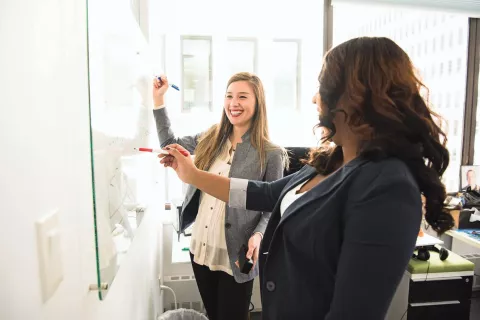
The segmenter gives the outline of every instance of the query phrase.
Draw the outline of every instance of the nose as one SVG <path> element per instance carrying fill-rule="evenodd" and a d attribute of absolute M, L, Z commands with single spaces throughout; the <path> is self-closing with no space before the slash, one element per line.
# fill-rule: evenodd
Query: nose
<path fill-rule="evenodd" d="M 230 106 L 238 106 L 239 104 L 239 99 L 235 97 L 233 97 L 230 102 Z"/>

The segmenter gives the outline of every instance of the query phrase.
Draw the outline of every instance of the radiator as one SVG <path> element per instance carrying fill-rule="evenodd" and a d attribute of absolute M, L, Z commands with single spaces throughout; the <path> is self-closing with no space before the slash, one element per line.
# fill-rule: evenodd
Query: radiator
<path fill-rule="evenodd" d="M 175 306 L 173 295 L 169 291 L 165 290 L 163 292 L 163 300 L 164 312 L 169 310 L 181 308 L 192 309 L 205 314 L 204 306 L 193 274 L 191 275 L 164 276 L 160 281 L 160 283 L 173 289 L 176 295 L 177 301 L 177 306 Z"/>

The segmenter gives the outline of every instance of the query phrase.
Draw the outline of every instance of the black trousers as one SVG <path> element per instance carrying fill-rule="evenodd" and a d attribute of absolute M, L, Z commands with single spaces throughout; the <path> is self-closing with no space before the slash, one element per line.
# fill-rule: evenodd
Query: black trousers
<path fill-rule="evenodd" d="M 243 283 L 237 283 L 233 276 L 221 271 L 211 271 L 208 267 L 197 264 L 193 260 L 193 255 L 190 254 L 194 273 L 199 291 L 209 319 L 212 320 L 244 320 L 248 319 L 248 313 L 253 287 L 253 280 Z"/>

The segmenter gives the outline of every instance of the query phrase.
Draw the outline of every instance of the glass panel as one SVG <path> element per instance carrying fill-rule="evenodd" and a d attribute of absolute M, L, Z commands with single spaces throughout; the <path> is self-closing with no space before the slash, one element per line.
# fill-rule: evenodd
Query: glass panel
<path fill-rule="evenodd" d="M 273 46 L 273 51 L 274 53 L 272 57 L 273 61 L 273 80 L 274 90 L 273 94 L 274 102 L 273 107 L 274 109 L 287 108 L 293 109 L 297 107 L 298 95 L 297 97 L 299 83 L 300 79 L 299 74 L 299 43 L 295 41 L 274 41 Z"/>
<path fill-rule="evenodd" d="M 468 17 L 462 15 L 407 9 L 400 9 L 396 7 L 377 7 L 349 5 L 334 6 L 334 14 L 333 41 L 335 45 L 357 36 L 383 36 L 388 37 L 397 42 L 409 55 L 417 69 L 421 78 L 430 91 L 430 101 L 432 109 L 443 117 L 445 124 L 441 126 L 447 134 L 448 140 L 447 147 L 450 153 L 450 164 L 443 178 L 445 184 L 448 191 L 458 191 L 461 185 L 459 180 L 461 160 L 466 82 L 466 70 L 468 27 Z"/>
<path fill-rule="evenodd" d="M 210 110 L 212 106 L 211 91 L 211 37 L 199 38 L 188 38 L 184 37 L 182 40 L 183 89 L 183 111 L 189 111 L 193 109 L 202 109 Z"/>
<path fill-rule="evenodd" d="M 147 43 L 129 6 L 118 7 L 114 14 L 100 3 L 88 1 L 89 84 L 90 102 L 89 106 L 90 118 L 91 146 L 92 183 L 97 263 L 97 286 L 110 287 L 132 242 L 136 232 L 152 199 L 151 194 L 154 189 L 154 171 L 158 166 L 155 156 L 149 153 L 140 154 L 135 148 L 147 146 L 156 132 L 151 128 L 152 122 L 149 118 L 151 114 L 151 96 L 144 85 L 147 79 L 151 82 L 151 69 L 147 62 Z M 99 299 L 104 299 L 109 290 L 100 290 Z"/>
<path fill-rule="evenodd" d="M 256 40 L 250 40 L 230 39 L 227 43 L 227 49 L 226 53 L 227 65 L 230 71 L 228 75 L 232 75 L 239 72 L 247 72 L 256 73 Z"/>

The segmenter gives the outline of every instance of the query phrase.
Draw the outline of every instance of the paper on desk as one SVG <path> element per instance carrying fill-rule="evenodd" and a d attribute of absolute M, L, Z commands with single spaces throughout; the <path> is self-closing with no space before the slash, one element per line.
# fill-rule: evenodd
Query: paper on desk
<path fill-rule="evenodd" d="M 416 247 L 433 245 L 438 244 L 443 244 L 443 241 L 426 233 L 423 233 L 425 234 L 421 237 L 417 237 L 416 246 Z"/>

